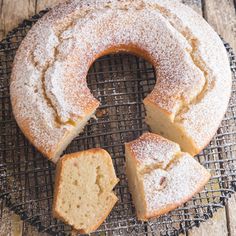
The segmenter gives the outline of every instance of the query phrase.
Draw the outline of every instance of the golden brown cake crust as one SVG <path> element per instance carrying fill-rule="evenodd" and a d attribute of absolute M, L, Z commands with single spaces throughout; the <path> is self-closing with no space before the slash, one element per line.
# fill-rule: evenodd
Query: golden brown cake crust
<path fill-rule="evenodd" d="M 136 208 L 138 218 L 143 221 L 151 219 L 167 213 L 170 211 L 175 209 L 192 198 L 196 193 L 200 192 L 210 179 L 210 173 L 188 154 L 180 151 L 179 145 L 168 140 L 158 135 L 151 133 L 146 133 L 137 139 L 131 142 L 125 144 L 126 152 L 126 159 L 127 173 L 129 185 Z M 163 178 L 166 183 L 164 187 L 161 186 L 158 181 Z M 141 200 L 136 200 L 137 192 L 142 196 Z M 130 173 L 131 169 L 136 172 L 136 177 Z M 141 201 L 143 205 L 143 209 L 141 212 L 140 207 Z M 134 190 L 134 185 L 139 186 Z M 135 181 L 134 178 L 138 178 Z"/>
<path fill-rule="evenodd" d="M 185 203 L 191 199 L 194 195 L 198 193 L 202 190 L 209 180 L 210 178 L 210 174 L 206 174 L 204 179 L 199 183 L 199 187 L 195 189 L 195 191 L 190 194 L 192 195 L 187 196 L 177 203 L 173 204 L 169 204 L 164 208 L 163 208 L 160 210 L 154 211 L 150 214 L 145 215 L 141 220 L 146 221 L 147 221 L 153 218 L 156 218 L 169 212 L 177 208 Z"/>
<path fill-rule="evenodd" d="M 155 88 L 144 100 L 145 105 L 151 102 L 171 116 L 172 122 L 177 123 L 185 129 L 186 134 L 194 140 L 199 151 L 209 142 L 215 132 L 228 105 L 231 88 L 231 74 L 226 52 L 220 39 L 206 22 L 189 8 L 181 4 L 168 0 L 144 0 L 132 1 L 104 0 L 100 1 L 84 0 L 72 0 L 53 9 L 35 24 L 24 39 L 16 55 L 13 66 L 10 89 L 13 112 L 19 126 L 25 135 L 35 147 L 50 159 L 58 158 L 63 148 L 75 135 L 71 135 L 75 130 L 79 133 L 96 110 L 100 102 L 94 98 L 87 86 L 86 77 L 89 67 L 97 58 L 107 54 L 123 51 L 141 56 L 153 63 L 158 79 Z"/>
<path fill-rule="evenodd" d="M 65 166 L 66 162 L 71 159 L 74 160 L 72 159 L 84 158 L 84 156 L 100 156 L 105 161 L 103 162 L 107 162 L 107 168 L 115 169 L 114 168 L 109 153 L 105 150 L 100 148 L 95 148 L 87 150 L 78 152 L 64 155 L 58 162 L 57 164 L 56 171 L 54 194 L 52 211 L 54 217 L 59 219 L 63 221 L 65 221 L 65 219 L 61 213 L 59 209 L 58 211 L 56 205 L 58 204 L 57 202 L 59 198 L 59 191 L 62 191 L 59 187 L 61 183 L 60 183 L 62 178 L 61 173 L 62 175 L 62 170 Z M 80 233 L 89 233 L 97 229 L 104 221 L 107 217 L 118 200 L 116 196 L 112 191 L 110 195 L 111 200 L 111 204 L 105 209 L 104 210 L 102 215 L 101 216 L 93 226 L 89 228 L 89 230 L 86 229 L 76 228 L 75 225 L 72 225 L 74 229 Z M 115 176 L 115 171 L 113 174 L 114 176 L 110 176 L 112 180 L 114 185 L 113 188 L 119 181 L 118 177 L 117 179 Z"/>
<path fill-rule="evenodd" d="M 181 152 L 179 145 L 158 135 L 151 133 L 147 132 L 147 133 L 142 134 L 139 138 L 128 143 L 125 143 L 125 147 L 129 150 L 129 152 L 133 159 L 139 167 L 143 168 L 148 165 L 151 165 L 159 163 L 160 168 L 166 168 L 168 164 L 174 155 Z"/>

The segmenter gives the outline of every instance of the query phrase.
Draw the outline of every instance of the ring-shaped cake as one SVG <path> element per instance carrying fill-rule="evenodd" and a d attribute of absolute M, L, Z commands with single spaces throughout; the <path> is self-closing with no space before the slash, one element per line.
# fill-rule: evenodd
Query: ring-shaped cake
<path fill-rule="evenodd" d="M 147 113 L 146 121 L 150 126 L 152 131 L 180 144 L 182 150 L 194 155 L 201 151 L 209 142 L 215 133 L 226 111 L 231 91 L 231 74 L 226 51 L 220 38 L 202 17 L 186 6 L 171 0 L 104 0 L 98 1 L 86 0 L 78 1 L 74 0 L 60 5 L 53 9 L 35 24 L 24 39 L 15 57 L 12 72 L 10 89 L 13 112 L 19 126 L 25 135 L 35 147 L 51 160 L 56 162 L 65 148 L 71 141 L 83 128 L 99 106 L 99 102 L 91 93 L 87 85 L 86 78 L 89 68 L 96 59 L 106 54 L 121 52 L 127 52 L 143 57 L 154 66 L 157 78 L 156 84 L 152 92 L 143 100 Z"/>

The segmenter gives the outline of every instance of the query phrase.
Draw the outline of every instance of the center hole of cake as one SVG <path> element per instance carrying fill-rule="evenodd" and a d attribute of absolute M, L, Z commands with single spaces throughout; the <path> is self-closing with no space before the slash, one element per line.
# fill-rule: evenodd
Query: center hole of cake
<path fill-rule="evenodd" d="M 87 79 L 88 86 L 95 97 L 99 100 L 101 104 L 96 113 L 97 121 L 102 125 L 98 128 L 100 133 L 108 133 L 106 132 L 114 133 L 112 138 L 125 142 L 130 141 L 140 136 L 144 132 L 149 130 L 145 122 L 145 111 L 143 103 L 143 99 L 153 90 L 156 82 L 156 78 L 153 66 L 149 62 L 142 58 L 129 54 L 119 53 L 117 54 L 111 54 L 100 58 L 95 61 L 91 67 L 88 74 Z"/>

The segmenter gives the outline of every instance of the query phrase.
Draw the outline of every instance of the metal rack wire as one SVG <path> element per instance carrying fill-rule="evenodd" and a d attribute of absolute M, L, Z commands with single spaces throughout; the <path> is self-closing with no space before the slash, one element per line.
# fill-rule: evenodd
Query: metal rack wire
<path fill-rule="evenodd" d="M 145 223 L 137 221 L 133 204 L 127 185 L 124 163 L 124 143 L 138 137 L 148 129 L 144 121 L 145 111 L 142 102 L 143 98 L 152 90 L 156 80 L 152 66 L 142 59 L 131 55 L 119 54 L 106 56 L 97 60 L 91 68 L 87 78 L 88 85 L 95 96 L 100 100 L 102 104 L 97 113 L 98 120 L 91 120 L 82 134 L 73 141 L 67 149 L 67 153 L 94 147 L 103 147 L 112 155 L 115 168 L 120 181 L 115 190 L 119 198 L 119 202 L 107 219 L 94 235 L 178 235 L 208 219 L 218 208 L 223 206 L 232 193 L 236 192 L 236 59 L 230 46 L 226 43 L 225 44 L 230 60 L 233 74 L 233 92 L 227 113 L 217 133 L 207 148 L 196 157 L 204 166 L 212 170 L 212 177 L 208 184 L 202 192 L 195 195 L 193 199 L 174 211 L 155 220 Z M 21 41 L 32 26 L 46 11 L 44 11 L 28 20 L 26 20 L 10 33 L 0 44 L 0 196 L 9 208 L 20 215 L 22 219 L 35 226 L 41 232 L 46 232 L 52 235 L 69 235 L 71 228 L 52 217 L 51 212 L 55 166 L 44 158 L 25 138 L 18 127 L 12 114 L 9 93 L 9 81 L 12 63 L 15 53 Z"/>

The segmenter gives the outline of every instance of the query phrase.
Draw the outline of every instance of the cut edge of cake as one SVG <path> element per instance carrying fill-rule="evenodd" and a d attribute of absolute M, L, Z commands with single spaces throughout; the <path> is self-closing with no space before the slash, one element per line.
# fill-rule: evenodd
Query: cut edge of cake
<path fill-rule="evenodd" d="M 73 229 L 81 233 L 89 233 L 97 229 L 107 217 L 118 200 L 117 196 L 114 194 L 113 189 L 119 180 L 116 176 L 110 155 L 105 150 L 97 148 L 65 155 L 60 159 L 57 165 L 56 174 L 54 195 L 53 204 L 53 216 L 72 226 Z"/>
<path fill-rule="evenodd" d="M 159 135 L 149 133 L 145 133 L 139 138 L 131 142 L 125 144 L 126 168 L 129 188 L 131 193 L 136 210 L 138 219 L 146 222 L 149 219 L 157 217 L 175 209 L 193 197 L 197 193 L 201 191 L 210 178 L 210 173 L 191 156 L 187 153 L 182 152 L 176 148 L 176 144 L 159 136 Z M 171 154 L 171 158 L 167 157 L 169 160 L 168 164 L 163 166 L 163 157 L 158 160 L 158 154 L 159 156 L 163 155 L 163 141 L 173 145 L 173 150 L 177 151 Z M 157 157 L 153 162 L 147 162 L 143 165 L 146 159 L 150 159 L 150 148 L 153 144 L 151 140 L 156 144 L 157 148 L 153 151 L 157 152 L 159 144 L 160 153 L 154 153 Z M 142 156 L 137 155 L 137 150 L 139 153 L 141 149 L 143 152 Z M 147 155 L 145 154 L 145 150 L 147 150 Z"/>

